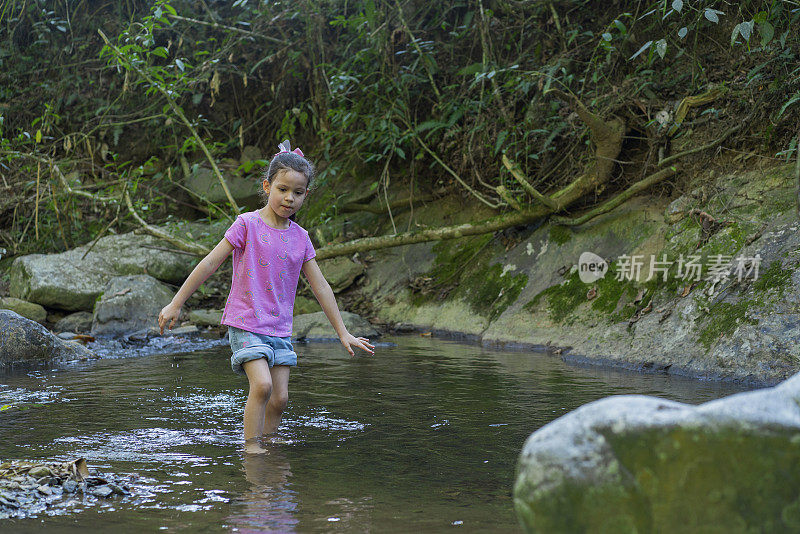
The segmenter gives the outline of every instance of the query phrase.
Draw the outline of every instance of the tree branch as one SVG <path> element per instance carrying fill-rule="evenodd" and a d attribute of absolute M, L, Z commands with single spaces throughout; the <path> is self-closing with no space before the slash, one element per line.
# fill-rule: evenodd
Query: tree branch
<path fill-rule="evenodd" d="M 167 13 L 166 15 L 171 18 L 178 20 L 211 27 L 217 29 L 222 29 L 238 33 L 249 37 L 263 39 L 278 44 L 285 45 L 289 44 L 287 42 L 267 35 L 256 33 L 242 29 L 217 23 L 218 22 L 209 22 L 191 18 L 184 17 Z"/>
<path fill-rule="evenodd" d="M 160 92 L 166 99 L 169 105 L 172 110 L 189 130 L 201 148 L 210 164 L 214 173 L 223 189 L 230 204 L 234 212 L 237 216 L 242 214 L 236 202 L 233 198 L 225 180 L 209 150 L 190 121 L 187 118 L 180 107 L 176 104 L 170 94 L 158 83 L 154 80 L 142 69 L 124 59 L 121 51 L 111 43 L 102 31 L 98 29 L 99 34 L 106 44 L 115 54 L 118 60 L 122 62 L 129 68 L 135 71 Z M 228 219 L 232 220 L 231 216 L 224 214 Z"/>
<path fill-rule="evenodd" d="M 514 209 L 518 211 L 522 209 L 519 203 L 513 198 L 508 190 L 503 186 L 501 185 L 495 188 L 495 190 L 500 197 L 510 206 Z"/>
<path fill-rule="evenodd" d="M 554 211 L 557 211 L 558 205 L 556 202 L 537 191 L 528 181 L 520 169 L 503 153 L 502 161 L 505 166 L 512 175 L 533 198 L 548 207 Z"/>
<path fill-rule="evenodd" d="M 175 246 L 180 250 L 202 256 L 207 255 L 211 250 L 200 245 L 183 240 L 172 235 L 167 232 L 149 224 L 136 212 L 133 206 L 127 190 L 124 191 L 124 199 L 129 211 L 133 217 L 148 233 L 165 241 Z"/>

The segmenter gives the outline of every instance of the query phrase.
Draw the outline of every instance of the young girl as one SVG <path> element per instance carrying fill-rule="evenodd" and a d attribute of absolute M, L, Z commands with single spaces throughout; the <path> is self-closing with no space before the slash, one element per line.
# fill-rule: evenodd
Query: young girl
<path fill-rule="evenodd" d="M 365 337 L 356 338 L 348 332 L 342 320 L 332 291 L 314 259 L 316 254 L 307 232 L 291 219 L 307 198 L 315 169 L 298 148 L 291 152 L 288 140 L 283 142 L 271 161 L 262 184 L 266 205 L 261 209 L 240 215 L 213 250 L 195 267 L 173 299 L 159 314 L 158 320 L 162 335 L 165 326 L 173 327 L 186 300 L 222 263 L 233 252 L 233 281 L 221 322 L 229 327 L 229 338 L 232 351 L 231 365 L 234 372 L 246 374 L 249 382 L 249 391 L 244 413 L 244 434 L 247 451 L 258 451 L 257 438 L 276 431 L 288 399 L 288 382 L 290 367 L 297 365 L 297 356 L 291 344 L 293 307 L 300 270 L 305 274 L 316 297 L 347 351 L 354 356 L 353 346 L 372 354 L 374 348 Z"/>

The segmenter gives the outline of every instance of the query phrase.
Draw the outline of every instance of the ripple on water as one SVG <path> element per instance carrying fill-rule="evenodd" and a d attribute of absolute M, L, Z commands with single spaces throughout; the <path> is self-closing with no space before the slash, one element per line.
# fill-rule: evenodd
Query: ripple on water
<path fill-rule="evenodd" d="M 240 441 L 239 433 L 235 430 L 225 432 L 213 429 L 189 429 L 179 430 L 164 428 L 147 428 L 113 433 L 96 433 L 79 436 L 67 436 L 54 439 L 54 444 L 71 449 L 77 454 L 89 456 L 95 460 L 114 461 L 128 461 L 140 463 L 188 464 L 193 465 L 208 464 L 212 458 L 174 450 L 178 448 L 193 449 L 200 445 L 214 445 L 226 447 L 237 446 Z"/>
<path fill-rule="evenodd" d="M 0 383 L 0 404 L 23 403 L 42 403 L 40 404 L 55 402 L 63 399 L 63 386 L 48 385 L 44 389 L 34 390 L 17 387 L 11 387 Z"/>

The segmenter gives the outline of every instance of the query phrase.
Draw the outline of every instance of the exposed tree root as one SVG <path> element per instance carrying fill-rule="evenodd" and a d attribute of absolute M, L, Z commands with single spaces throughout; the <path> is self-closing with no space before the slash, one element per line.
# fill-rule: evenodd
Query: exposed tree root
<path fill-rule="evenodd" d="M 674 135 L 684 120 L 689 110 L 709 103 L 724 95 L 728 90 L 724 87 L 713 87 L 704 93 L 683 98 L 677 108 L 673 123 L 668 132 L 670 136 Z"/>
<path fill-rule="evenodd" d="M 556 92 L 572 103 L 578 114 L 590 129 L 596 149 L 596 161 L 591 163 L 582 175 L 563 189 L 553 194 L 550 202 L 520 209 L 512 213 L 502 215 L 475 223 L 469 223 L 447 227 L 358 239 L 346 243 L 326 246 L 317 251 L 317 259 L 323 259 L 361 252 L 429 241 L 444 240 L 499 231 L 515 226 L 529 224 L 556 211 L 561 211 L 607 181 L 611 175 L 614 161 L 620 153 L 625 126 L 618 117 L 607 122 L 590 112 L 577 99 L 560 92 Z M 497 194 L 503 194 L 502 190 Z"/>
<path fill-rule="evenodd" d="M 542 194 L 532 186 L 517 165 L 512 162 L 504 153 L 502 159 L 503 164 L 512 175 L 522 186 L 524 190 L 536 200 L 548 207 L 554 211 L 558 209 L 558 203 Z"/>
<path fill-rule="evenodd" d="M 675 175 L 678 172 L 676 166 L 661 170 L 634 184 L 623 192 L 599 206 L 577 218 L 559 217 L 554 217 L 550 219 L 557 224 L 567 226 L 575 226 L 583 224 L 600 215 L 607 213 L 639 193 L 660 182 Z"/>

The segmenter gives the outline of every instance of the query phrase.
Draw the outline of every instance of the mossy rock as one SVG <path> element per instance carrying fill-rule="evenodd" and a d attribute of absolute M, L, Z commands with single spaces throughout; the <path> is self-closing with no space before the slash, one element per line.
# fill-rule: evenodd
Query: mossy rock
<path fill-rule="evenodd" d="M 207 309 L 199 309 L 197 310 L 193 310 L 189 312 L 188 317 L 189 321 L 195 325 L 200 326 L 219 326 L 222 320 L 223 310 Z"/>
<path fill-rule="evenodd" d="M 431 279 L 431 287 L 415 296 L 414 303 L 419 305 L 437 298 L 443 293 L 447 293 L 449 298 L 466 302 L 474 312 L 491 320 L 500 315 L 518 296 L 527 283 L 528 279 L 526 274 L 507 269 L 502 264 L 491 261 L 497 250 L 492 235 L 488 234 L 454 241 L 444 241 L 436 244 L 432 249 L 436 254 L 433 267 L 424 277 Z"/>
<path fill-rule="evenodd" d="M 7 309 L 13 311 L 26 318 L 41 323 L 45 323 L 47 316 L 47 311 L 40 305 L 23 300 L 11 297 L 0 298 L 0 309 Z"/>
<path fill-rule="evenodd" d="M 800 466 L 800 417 L 796 408 L 800 398 L 800 375 L 796 375 L 778 387 L 740 394 L 696 406 L 643 396 L 617 396 L 590 403 L 540 428 L 527 439 L 520 456 L 514 490 L 514 502 L 518 517 L 527 532 L 696 532 L 712 530 L 723 532 L 797 532 L 800 528 L 800 479 L 793 475 Z"/>
<path fill-rule="evenodd" d="M 293 311 L 293 315 L 297 316 L 298 315 L 309 314 L 318 312 L 322 310 L 320 305 L 315 299 L 311 299 L 301 296 L 297 296 L 295 299 Z"/>
<path fill-rule="evenodd" d="M 151 236 L 129 233 L 103 237 L 88 251 L 88 245 L 57 254 L 36 254 L 18 257 L 12 264 L 10 276 L 10 296 L 34 302 L 47 307 L 65 310 L 92 310 L 96 300 L 102 293 L 107 282 L 114 276 L 146 273 L 160 280 L 180 284 L 193 268 L 194 260 L 184 254 L 169 251 L 170 245 Z"/>

